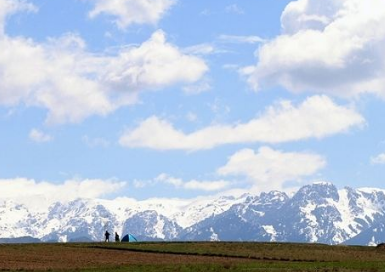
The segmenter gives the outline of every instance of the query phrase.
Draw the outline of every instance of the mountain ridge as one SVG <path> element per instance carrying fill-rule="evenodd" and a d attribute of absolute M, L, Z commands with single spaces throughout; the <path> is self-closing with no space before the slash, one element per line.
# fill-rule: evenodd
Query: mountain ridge
<path fill-rule="evenodd" d="M 78 239 L 98 241 L 103 240 L 103 234 L 106 229 L 120 233 L 133 233 L 141 240 L 162 240 L 251 241 L 304 242 L 334 244 L 346 243 L 350 244 L 373 245 L 380 243 L 385 234 L 384 222 L 385 218 L 385 190 L 374 188 L 353 189 L 349 187 L 338 189 L 331 182 L 317 182 L 302 187 L 291 196 L 279 191 L 264 192 L 258 195 L 247 193 L 240 196 L 224 196 L 190 201 L 184 200 L 164 200 L 160 199 L 137 201 L 127 198 L 121 198 L 114 200 L 88 199 L 77 199 L 65 202 L 55 202 L 48 206 L 46 210 L 29 207 L 27 202 L 19 203 L 14 200 L 0 200 L 0 238 L 34 237 L 43 241 L 54 241 L 63 242 L 74 241 Z"/>

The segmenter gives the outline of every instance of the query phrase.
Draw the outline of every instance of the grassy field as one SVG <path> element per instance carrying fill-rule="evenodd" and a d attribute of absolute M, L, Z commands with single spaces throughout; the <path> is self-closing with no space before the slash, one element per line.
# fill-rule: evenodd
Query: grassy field
<path fill-rule="evenodd" d="M 333 246 L 314 244 L 265 243 L 193 242 L 183 242 L 178 243 L 81 243 L 55 244 L 10 244 L 0 245 L 0 271 L 138 271 L 142 272 L 165 271 L 191 272 L 196 271 L 261 271 L 266 272 L 293 271 L 303 272 L 308 271 L 327 272 L 341 271 L 345 272 L 356 271 L 370 272 L 385 271 L 385 249 L 379 249 L 374 247 L 342 246 Z"/>

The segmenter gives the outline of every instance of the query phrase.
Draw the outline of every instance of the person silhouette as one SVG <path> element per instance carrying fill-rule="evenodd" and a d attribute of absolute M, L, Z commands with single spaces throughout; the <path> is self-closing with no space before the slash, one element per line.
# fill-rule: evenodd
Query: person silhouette
<path fill-rule="evenodd" d="M 105 235 L 105 242 L 109 242 L 110 233 L 106 230 Z"/>
<path fill-rule="evenodd" d="M 115 242 L 120 242 L 120 238 L 117 232 L 115 232 Z"/>

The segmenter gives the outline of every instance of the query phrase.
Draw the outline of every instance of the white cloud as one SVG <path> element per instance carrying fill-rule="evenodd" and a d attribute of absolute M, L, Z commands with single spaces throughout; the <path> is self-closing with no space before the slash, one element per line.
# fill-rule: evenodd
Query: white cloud
<path fill-rule="evenodd" d="M 170 176 L 166 174 L 160 174 L 155 180 L 156 182 L 160 182 L 172 185 L 177 188 L 182 188 L 188 190 L 192 190 L 213 191 L 217 191 L 222 190 L 226 188 L 230 185 L 230 182 L 224 180 L 214 181 L 200 181 L 196 180 L 184 181 L 181 179 Z"/>
<path fill-rule="evenodd" d="M 57 39 L 51 39 L 45 43 L 40 44 L 21 37 L 13 38 L 6 36 L 0 36 L 0 104 L 11 107 L 23 104 L 30 106 L 44 108 L 48 110 L 46 122 L 52 124 L 71 122 L 79 122 L 92 115 L 106 116 L 120 107 L 135 103 L 140 92 L 146 90 L 157 90 L 175 84 L 193 84 L 199 81 L 208 69 L 204 61 L 197 57 L 184 54 L 175 46 L 166 42 L 166 37 L 164 32 L 160 30 L 154 33 L 149 40 L 139 46 L 126 48 L 122 47 L 116 55 L 97 55 L 87 52 L 85 43 L 78 35 L 67 34 Z"/>
<path fill-rule="evenodd" d="M 0 185 L 2 189 L 0 191 L 0 199 L 15 199 L 13 200 L 26 199 L 41 198 L 52 201 L 66 201 L 78 198 L 98 198 L 115 192 L 124 187 L 127 183 L 113 180 L 87 179 L 81 180 L 76 179 L 68 180 L 61 184 L 48 182 L 44 181 L 38 182 L 32 179 L 18 178 L 13 179 L 0 179 Z"/>
<path fill-rule="evenodd" d="M 11 37 L 4 33 L 0 33 L 0 104 L 9 107 L 14 107 L 21 104 L 31 107 L 37 107 L 47 109 L 46 123 L 55 124 L 71 122 L 76 123 L 94 115 L 105 116 L 113 112 L 120 107 L 136 103 L 140 92 L 147 90 L 157 90 L 176 84 L 184 84 L 194 86 L 196 90 L 199 85 L 195 85 L 209 68 L 201 58 L 184 53 L 177 47 L 167 42 L 165 33 L 159 29 L 146 41 L 138 46 L 127 47 L 123 46 L 114 54 L 94 54 L 87 51 L 86 44 L 80 36 L 70 33 L 58 38 L 51 38 L 41 44 L 22 37 Z M 25 1 L 0 0 L 0 27 L 4 26 L 7 16 L 19 11 L 37 11 L 36 7 Z M 130 4 L 145 7 L 150 2 L 136 1 Z M 156 8 L 158 4 L 166 6 L 166 2 L 157 1 L 151 8 Z"/>
<path fill-rule="evenodd" d="M 228 35 L 223 35 L 225 34 L 221 35 L 217 38 L 222 42 L 231 43 L 246 43 L 250 44 L 261 43 L 265 42 L 266 40 L 258 36 L 246 36 Z"/>
<path fill-rule="evenodd" d="M 312 0 L 297 0 L 288 4 L 281 16 L 282 29 L 283 33 L 274 39 L 262 45 L 256 53 L 257 64 L 241 71 L 248 76 L 248 81 L 253 88 L 257 90 L 267 85 L 278 84 L 293 92 L 302 92 L 306 91 L 319 92 L 348 97 L 367 92 L 376 94 L 385 98 L 385 79 L 383 75 L 385 71 L 385 55 L 383 51 L 385 44 L 385 2 L 381 0 L 374 0 L 369 3 L 364 0 L 328 0 L 324 1 Z"/>
<path fill-rule="evenodd" d="M 173 177 L 164 173 L 151 180 L 144 181 L 142 180 L 134 180 L 133 184 L 135 188 L 144 188 L 148 186 L 153 186 L 160 183 L 165 184 L 171 185 L 178 189 L 191 190 L 208 191 L 206 192 L 215 191 L 219 191 L 225 189 L 229 187 L 231 183 L 229 181 L 221 180 L 203 181 L 192 179 L 194 180 L 187 181 L 181 180 L 183 179 Z"/>
<path fill-rule="evenodd" d="M 245 176 L 252 183 L 254 187 L 260 191 L 273 190 L 283 190 L 285 182 L 290 181 L 298 182 L 301 178 L 312 175 L 321 169 L 326 165 L 326 160 L 317 154 L 307 153 L 286 153 L 278 150 L 274 150 L 268 147 L 262 147 L 256 152 L 250 149 L 244 149 L 232 155 L 226 165 L 218 169 L 218 174 L 225 176 L 233 175 L 238 176 Z"/>
<path fill-rule="evenodd" d="M 139 90 L 148 89 L 158 89 L 169 85 L 181 83 L 187 84 L 196 82 L 201 78 L 208 69 L 204 61 L 197 57 L 183 54 L 178 48 L 166 42 L 166 37 L 164 31 L 158 30 L 153 34 L 149 40 L 144 43 L 139 47 L 125 49 L 121 51 L 119 55 L 109 60 L 107 66 L 103 69 L 107 70 L 102 76 L 104 82 L 118 90 L 123 89 Z"/>
<path fill-rule="evenodd" d="M 114 22 L 119 28 L 123 29 L 133 24 L 151 24 L 155 25 L 176 2 L 176 0 L 90 0 L 95 3 L 95 7 L 90 11 L 89 16 L 93 18 L 102 14 L 108 15 L 115 18 Z"/>
<path fill-rule="evenodd" d="M 205 44 L 200 44 L 187 47 L 183 50 L 184 53 L 198 55 L 207 55 L 215 53 L 218 50 L 211 44 L 203 43 Z"/>
<path fill-rule="evenodd" d="M 35 12 L 37 11 L 37 7 L 33 5 L 33 4 L 26 1 L 20 0 L 0 0 L 0 36 L 4 34 L 4 24 L 6 17 L 14 13 L 22 11 L 31 12 Z"/>
<path fill-rule="evenodd" d="M 268 108 L 263 114 L 248 122 L 232 125 L 213 125 L 189 134 L 175 128 L 172 124 L 167 121 L 154 116 L 145 120 L 136 128 L 125 132 L 121 137 L 119 141 L 121 145 L 132 148 L 141 147 L 163 150 L 173 149 L 186 150 L 192 150 L 209 149 L 221 145 L 239 143 L 253 143 L 257 142 L 270 143 L 277 143 L 301 140 L 311 138 L 322 138 L 333 135 L 338 133 L 347 132 L 350 128 L 363 125 L 365 121 L 363 117 L 353 109 L 337 105 L 329 98 L 325 96 L 314 96 L 307 99 L 301 104 L 296 107 L 290 101 L 283 101 L 275 105 Z"/>
<path fill-rule="evenodd" d="M 37 44 L 29 39 L 4 37 L 0 41 L 0 104 L 8 106 L 15 106 L 21 103 L 31 106 L 43 107 L 48 110 L 47 123 L 79 122 L 92 114 L 105 115 L 117 108 L 110 100 L 100 84 L 91 76 L 98 70 L 92 64 L 92 59 L 84 50 L 84 43 L 77 35 L 66 35 L 57 40 L 51 40 L 45 44 Z"/>
<path fill-rule="evenodd" d="M 52 141 L 53 137 L 37 129 L 32 129 L 29 134 L 29 138 L 33 141 L 40 143 L 42 143 Z"/>
<path fill-rule="evenodd" d="M 385 164 L 385 153 L 381 153 L 383 154 L 380 154 L 376 156 L 371 158 L 371 163 L 374 164 Z"/>

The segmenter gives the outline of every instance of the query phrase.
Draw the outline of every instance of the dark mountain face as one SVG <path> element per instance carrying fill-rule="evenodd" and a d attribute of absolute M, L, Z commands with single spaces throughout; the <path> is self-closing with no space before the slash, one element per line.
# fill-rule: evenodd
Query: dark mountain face
<path fill-rule="evenodd" d="M 366 229 L 354 237 L 344 242 L 344 244 L 349 245 L 375 245 L 380 244 L 385 242 L 385 218 L 379 223 L 377 223 L 367 229 Z"/>

